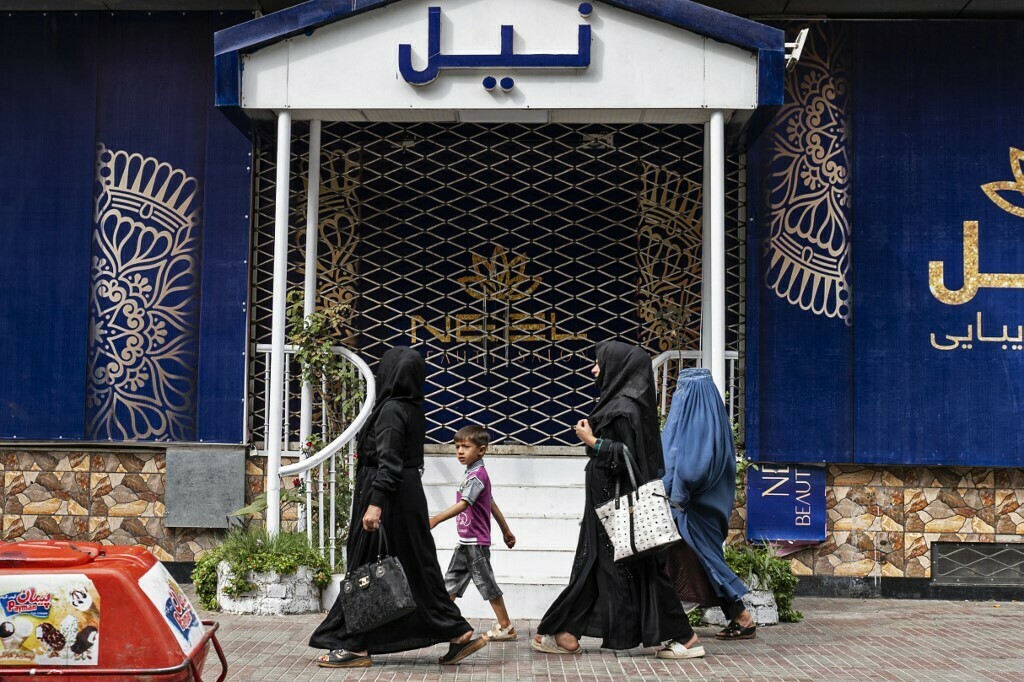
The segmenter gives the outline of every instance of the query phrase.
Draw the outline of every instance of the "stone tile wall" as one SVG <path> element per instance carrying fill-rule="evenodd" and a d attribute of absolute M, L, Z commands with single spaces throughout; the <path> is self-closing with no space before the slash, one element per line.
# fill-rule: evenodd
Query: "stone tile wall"
<path fill-rule="evenodd" d="M 930 577 L 930 546 L 935 541 L 1024 542 L 1024 470 L 893 467 L 828 466 L 826 504 L 828 516 L 826 541 L 817 547 L 804 549 L 790 556 L 795 572 L 804 575 Z M 93 452 L 0 449 L 0 510 L 0 540 L 9 541 L 36 539 L 77 540 L 142 545 L 164 561 L 194 561 L 198 554 L 216 544 L 219 531 L 200 529 L 168 529 L 163 526 L 165 467 L 164 451 L 157 449 Z M 246 460 L 247 502 L 265 489 L 265 457 L 251 457 Z M 746 508 L 739 498 L 730 523 L 730 543 L 744 540 Z M 294 527 L 297 509 L 286 508 L 282 521 L 285 528 Z"/>
<path fill-rule="evenodd" d="M 795 572 L 802 575 L 930 577 L 932 542 L 1024 542 L 1024 470 L 921 467 L 870 467 L 850 465 L 829 465 L 826 492 L 827 525 L 826 540 L 821 546 L 804 549 L 790 556 Z M 738 506 L 731 518 L 730 542 L 742 541 L 745 529 L 745 508 Z"/>
<path fill-rule="evenodd" d="M 159 449 L 141 449 L 136 451 L 88 452 L 37 450 L 0 450 L 0 474 L 4 483 L 0 488 L 0 539 L 7 541 L 36 540 L 79 540 L 121 545 L 142 545 L 163 561 L 194 561 L 197 554 L 216 544 L 217 531 L 202 529 L 168 529 L 163 526 L 164 508 L 165 454 Z"/>

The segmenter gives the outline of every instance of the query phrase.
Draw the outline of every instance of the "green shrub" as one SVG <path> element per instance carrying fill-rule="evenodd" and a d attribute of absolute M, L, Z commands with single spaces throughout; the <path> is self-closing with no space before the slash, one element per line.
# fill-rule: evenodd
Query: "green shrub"
<path fill-rule="evenodd" d="M 272 536 L 261 528 L 238 529 L 229 532 L 221 545 L 207 552 L 198 560 L 191 577 L 202 607 L 216 610 L 217 566 L 222 560 L 229 563 L 233 576 L 223 590 L 229 595 L 235 597 L 255 589 L 255 585 L 247 579 L 249 572 L 274 572 L 285 575 L 295 573 L 300 566 L 309 567 L 313 573 L 313 583 L 322 588 L 329 584 L 331 577 L 331 567 L 326 559 L 310 545 L 304 533 L 281 533 Z"/>
<path fill-rule="evenodd" d="M 803 618 L 802 613 L 793 608 L 794 591 L 799 579 L 793 572 L 789 562 L 779 558 L 773 546 L 725 546 L 725 561 L 733 571 L 753 589 L 771 590 L 774 595 L 779 613 L 780 622 L 799 622 Z"/>

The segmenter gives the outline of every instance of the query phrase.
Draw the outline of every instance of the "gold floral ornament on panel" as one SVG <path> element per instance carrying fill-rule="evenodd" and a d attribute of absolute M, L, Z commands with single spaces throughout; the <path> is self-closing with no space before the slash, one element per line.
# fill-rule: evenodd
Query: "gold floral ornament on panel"
<path fill-rule="evenodd" d="M 327 305 L 341 305 L 345 312 L 343 342 L 354 342 L 356 334 L 354 324 L 358 274 L 358 261 L 356 255 L 358 244 L 359 207 L 356 192 L 360 179 L 360 163 L 354 151 L 333 150 L 324 152 L 324 162 L 321 171 L 318 224 L 319 231 L 317 280 L 318 296 L 317 307 L 322 310 Z M 303 214 L 302 228 L 294 231 L 294 243 L 302 257 L 296 269 L 305 277 L 306 218 Z M 308 171 L 301 174 L 304 191 L 308 193 Z M 308 168 L 308 156 L 304 165 Z M 303 202 L 304 213 L 307 204 Z"/>
<path fill-rule="evenodd" d="M 1011 172 L 1014 180 L 987 183 L 981 186 L 986 195 L 1000 208 L 1018 217 L 1024 217 L 1024 166 L 1024 151 L 1011 147 L 1009 151 Z M 1010 202 L 1002 196 L 1001 192 L 1007 192 L 1017 203 Z"/>
<path fill-rule="evenodd" d="M 528 260 L 525 255 L 514 255 L 510 258 L 508 252 L 501 246 L 496 246 L 490 258 L 473 253 L 472 260 L 473 275 L 462 277 L 457 279 L 468 295 L 475 299 L 486 299 L 498 301 L 515 301 L 523 299 L 534 293 L 541 283 L 541 277 L 531 277 L 526 274 Z"/>
<path fill-rule="evenodd" d="M 86 437 L 96 439 L 133 440 L 195 440 L 195 374 L 198 315 L 197 300 L 199 241 L 197 179 L 152 157 L 111 149 L 100 143 L 97 152 L 96 174 L 97 190 L 92 243 Z"/>
<path fill-rule="evenodd" d="M 702 189 L 700 185 L 674 171 L 642 161 L 641 173 L 642 189 L 639 200 L 640 221 L 637 234 L 638 283 L 637 314 L 641 324 L 641 345 L 656 350 L 692 349 L 699 345 L 700 328 L 702 227 L 699 215 L 702 199 Z"/>
<path fill-rule="evenodd" d="M 815 315 L 841 319 L 847 324 L 851 323 L 852 310 L 848 277 L 850 236 L 849 201 L 850 173 L 846 105 L 848 83 L 845 65 L 837 57 L 843 52 L 842 29 L 818 22 L 813 25 L 804 55 L 794 70 L 787 76 L 787 103 L 779 112 L 775 129 L 770 177 L 770 236 L 766 244 L 766 285 L 783 300 Z"/>

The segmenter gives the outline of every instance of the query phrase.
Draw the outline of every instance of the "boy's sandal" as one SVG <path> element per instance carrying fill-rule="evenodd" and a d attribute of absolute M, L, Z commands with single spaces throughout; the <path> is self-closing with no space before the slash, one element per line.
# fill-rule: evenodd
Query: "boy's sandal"
<path fill-rule="evenodd" d="M 571 655 L 580 654 L 582 650 L 581 646 L 578 642 L 576 648 L 572 650 L 566 649 L 558 645 L 555 639 L 554 635 L 542 635 L 539 642 L 535 639 L 531 639 L 531 645 L 534 650 L 544 653 L 550 654 Z"/>
<path fill-rule="evenodd" d="M 673 640 L 656 653 L 656 658 L 660 659 L 677 660 L 681 660 L 701 658 L 705 656 L 705 649 L 697 642 L 689 648 L 677 640 Z"/>
<path fill-rule="evenodd" d="M 316 662 L 319 667 L 330 668 L 346 668 L 369 667 L 372 663 L 372 658 L 368 655 L 359 655 L 343 650 L 331 650 L 326 654 L 317 657 Z"/>
<path fill-rule="evenodd" d="M 443 656 L 438 659 L 439 664 L 446 665 L 453 665 L 458 663 L 470 655 L 481 649 L 488 644 L 488 640 L 486 636 L 481 636 L 461 644 L 454 643 L 450 643 L 449 651 Z"/>
<path fill-rule="evenodd" d="M 515 627 L 512 625 L 506 628 L 501 628 L 497 623 L 486 634 L 490 642 L 508 641 L 512 641 L 516 640 L 518 636 Z"/>
<path fill-rule="evenodd" d="M 716 634 L 716 638 L 722 640 L 735 640 L 756 639 L 757 624 L 755 623 L 748 627 L 742 627 L 737 621 L 730 621 L 728 625 L 722 630 Z"/>

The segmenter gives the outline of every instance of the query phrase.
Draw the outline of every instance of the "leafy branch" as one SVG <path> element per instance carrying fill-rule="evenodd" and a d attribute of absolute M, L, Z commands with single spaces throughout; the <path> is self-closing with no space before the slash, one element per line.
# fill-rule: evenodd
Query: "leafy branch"
<path fill-rule="evenodd" d="M 322 415 L 328 436 L 339 434 L 343 424 L 354 418 L 363 399 L 364 393 L 358 371 L 353 364 L 333 351 L 334 341 L 346 337 L 346 327 L 351 310 L 348 304 L 326 302 L 326 307 L 304 316 L 303 291 L 293 290 L 288 295 L 287 319 L 290 330 L 289 340 L 295 349 L 294 358 L 301 367 L 301 381 L 310 383 L 313 390 L 314 404 L 327 412 Z M 304 434 L 308 442 L 312 435 Z"/>

